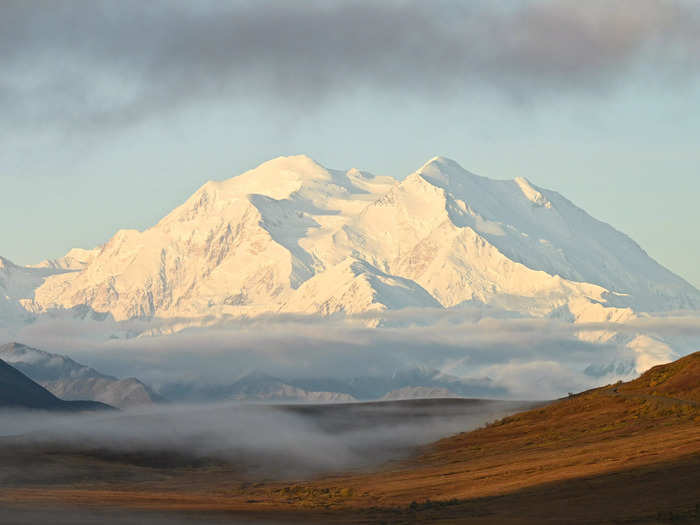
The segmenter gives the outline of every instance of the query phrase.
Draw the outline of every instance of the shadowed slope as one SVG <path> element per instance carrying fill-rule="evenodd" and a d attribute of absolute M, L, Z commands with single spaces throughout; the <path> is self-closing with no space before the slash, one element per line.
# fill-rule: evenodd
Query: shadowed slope
<path fill-rule="evenodd" d="M 154 392 L 146 385 L 135 378 L 120 379 L 103 374 L 94 369 L 76 362 L 66 356 L 49 353 L 17 342 L 0 345 L 0 358 L 61 399 L 66 400 L 85 400 L 96 401 L 120 408 L 149 404 L 164 401 L 162 397 Z"/>
<path fill-rule="evenodd" d="M 0 359 L 0 408 L 24 408 L 45 410 L 70 411 L 111 409 L 112 407 L 101 403 L 88 401 L 64 401 L 58 398 L 17 370 Z"/>

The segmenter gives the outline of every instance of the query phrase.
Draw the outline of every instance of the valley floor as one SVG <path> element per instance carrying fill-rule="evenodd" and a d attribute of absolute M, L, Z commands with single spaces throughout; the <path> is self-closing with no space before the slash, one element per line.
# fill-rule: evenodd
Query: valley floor
<path fill-rule="evenodd" d="M 64 516 L 89 520 L 91 512 L 99 523 L 157 523 L 160 518 L 169 523 L 278 523 L 301 522 L 338 523 L 461 523 L 487 524 L 700 523 L 700 352 L 665 367 L 656 367 L 634 382 L 597 389 L 511 416 L 471 432 L 459 434 L 423 448 L 410 459 L 386 463 L 382 468 L 290 481 L 266 479 L 244 481 L 232 465 L 136 465 L 132 458 L 85 456 L 52 451 L 53 463 L 85 477 L 34 485 L 28 482 L 7 484 L 0 493 L 6 523 L 28 523 L 36 509 L 64 509 L 52 515 L 51 523 L 58 524 Z M 12 461 L 6 447 L 1 458 L 5 467 Z"/>
<path fill-rule="evenodd" d="M 312 522 L 327 523 L 468 523 L 483 524 L 510 523 L 635 523 L 700 522 L 700 429 L 694 426 L 675 430 L 670 442 L 666 433 L 646 436 L 659 441 L 651 447 L 639 439 L 614 440 L 603 447 L 578 447 L 569 453 L 513 454 L 488 459 L 462 472 L 449 471 L 465 467 L 457 462 L 437 467 L 401 468 L 374 474 L 327 478 L 301 483 L 231 483 L 231 474 L 224 471 L 179 472 L 166 480 L 99 483 L 95 488 L 80 484 L 68 486 L 18 487 L 4 490 L 0 496 L 4 514 L 3 523 L 40 523 L 31 519 L 51 510 L 51 523 L 158 523 L 160 518 L 185 523 L 259 522 L 264 523 Z"/>

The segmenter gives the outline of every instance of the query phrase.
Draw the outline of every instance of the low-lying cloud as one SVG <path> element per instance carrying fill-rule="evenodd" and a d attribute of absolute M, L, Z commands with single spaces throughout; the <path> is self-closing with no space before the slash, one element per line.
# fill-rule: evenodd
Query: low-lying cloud
<path fill-rule="evenodd" d="M 477 374 L 480 367 L 511 359 L 554 358 L 565 353 L 569 361 L 588 362 L 600 353 L 601 346 L 578 340 L 570 325 L 548 320 L 484 319 L 474 322 L 440 321 L 438 311 L 414 312 L 422 324 L 403 324 L 398 326 L 374 327 L 346 318 L 331 319 L 312 316 L 220 321 L 212 326 L 187 329 L 173 334 L 104 340 L 110 328 L 122 334 L 135 326 L 143 327 L 140 322 L 106 324 L 81 321 L 39 321 L 25 328 L 13 337 L 29 345 L 67 353 L 98 368 L 104 368 L 120 375 L 137 372 L 142 377 L 157 371 L 167 374 L 194 372 L 221 380 L 254 369 L 287 377 L 389 375 L 401 368 L 423 366 L 439 368 L 447 361 L 461 360 L 464 368 L 470 368 Z M 425 325 L 424 314 L 437 316 Z M 163 321 L 159 329 L 167 332 L 168 321 Z"/>
<path fill-rule="evenodd" d="M 638 72 L 666 87 L 693 81 L 699 72 L 695 58 L 700 48 L 700 7 L 694 2 L 681 0 L 565 1 L 476 2 L 356 1 L 319 2 L 247 1 L 193 3 L 182 1 L 157 2 L 69 0 L 61 2 L 9 0 L 0 6 L 0 64 L 4 72 L 0 81 L 0 111 L 15 125 L 62 123 L 91 129 L 121 127 L 195 103 L 211 100 L 243 100 L 314 109 L 328 99 L 364 91 L 415 96 L 431 101 L 465 95 L 480 87 L 519 101 L 533 101 L 564 93 L 601 94 L 615 89 L 628 75 Z"/>
<path fill-rule="evenodd" d="M 426 406 L 411 404 L 357 404 L 320 407 L 266 406 L 227 404 L 160 406 L 122 413 L 66 415 L 25 412 L 0 412 L 0 441 L 5 449 L 18 445 L 23 449 L 41 449 L 46 446 L 102 455 L 120 454 L 127 463 L 130 455 L 149 454 L 171 454 L 173 464 L 203 461 L 222 461 L 235 466 L 242 479 L 259 476 L 276 478 L 373 466 L 411 452 L 415 447 L 458 432 L 470 430 L 528 406 L 524 404 L 497 402 L 442 401 Z M 18 474 L 4 469 L 0 474 L 0 484 Z M 40 480 L 51 473 L 38 473 Z"/>
<path fill-rule="evenodd" d="M 700 317 L 690 311 L 671 317 L 643 317 L 624 323 L 570 323 L 552 319 L 488 317 L 476 310 L 427 310 L 384 312 L 382 327 L 369 327 L 366 316 L 325 318 L 310 316 L 275 316 L 238 320 L 230 319 L 208 320 L 206 326 L 169 333 L 186 320 L 133 321 L 121 323 L 42 318 L 18 331 L 0 333 L 0 341 L 17 341 L 52 352 L 66 354 L 78 361 L 118 377 L 136 377 L 156 387 L 179 382 L 225 385 L 253 370 L 284 379 L 391 377 L 399 371 L 415 368 L 433 369 L 464 379 L 491 379 L 493 387 L 510 393 L 510 397 L 536 399 L 551 398 L 611 380 L 606 369 L 633 374 L 641 365 L 648 366 L 700 349 Z M 646 334 L 646 339 L 635 349 L 626 345 L 640 334 Z M 129 337 L 149 328 L 166 335 Z M 618 334 L 607 341 L 595 338 L 601 332 Z M 593 375 L 585 372 L 591 365 L 596 371 Z"/>

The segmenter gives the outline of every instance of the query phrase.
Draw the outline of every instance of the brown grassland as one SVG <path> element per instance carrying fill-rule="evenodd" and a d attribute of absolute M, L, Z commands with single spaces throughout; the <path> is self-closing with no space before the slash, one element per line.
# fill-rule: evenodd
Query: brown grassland
<path fill-rule="evenodd" d="M 225 465 L 192 465 L 163 468 L 52 451 L 36 461 L 48 461 L 72 469 L 80 475 L 43 484 L 17 483 L 0 489 L 0 505 L 88 508 L 99 507 L 155 510 L 225 519 L 269 519 L 275 522 L 364 523 L 461 523 L 488 524 L 565 523 L 700 523 L 700 351 L 670 364 L 655 367 L 633 381 L 595 389 L 499 420 L 478 430 L 453 436 L 423 448 L 408 460 L 389 463 L 379 469 L 295 481 L 263 480 L 243 482 L 233 467 Z M 0 461 L 10 461 L 5 454 Z"/>

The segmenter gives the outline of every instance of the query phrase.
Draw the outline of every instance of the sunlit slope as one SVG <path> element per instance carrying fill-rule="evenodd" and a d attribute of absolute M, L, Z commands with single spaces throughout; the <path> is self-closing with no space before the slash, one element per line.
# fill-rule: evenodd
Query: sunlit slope
<path fill-rule="evenodd" d="M 677 428 L 690 427 L 700 431 L 700 407 L 697 402 L 700 397 L 700 351 L 669 364 L 656 366 L 635 380 L 595 389 L 560 400 L 546 407 L 505 418 L 488 427 L 441 441 L 421 461 L 427 463 L 462 458 L 481 457 L 489 453 L 498 454 L 509 451 L 525 451 L 553 450 L 637 437 L 642 433 L 672 432 Z"/>
<path fill-rule="evenodd" d="M 697 401 L 700 390 L 700 351 L 673 363 L 655 367 L 636 380 L 587 391 L 526 412 L 507 417 L 478 430 L 446 438 L 426 448 L 416 459 L 386 466 L 382 471 L 262 489 L 282 509 L 336 509 L 337 520 L 355 523 L 541 523 L 545 521 L 561 523 L 665 523 L 669 520 L 699 520 L 697 487 L 700 482 L 700 410 Z M 255 490 L 245 490 L 240 497 L 254 498 Z"/>
<path fill-rule="evenodd" d="M 248 316 L 273 313 L 331 314 L 391 310 L 408 307 L 445 307 L 485 303 L 526 315 L 556 315 L 570 320 L 597 321 L 628 316 L 634 311 L 669 310 L 700 307 L 700 292 L 650 258 L 631 238 L 595 219 L 557 193 L 538 187 L 523 178 L 496 180 L 474 175 L 449 159 L 436 157 L 401 181 L 354 170 L 327 169 L 306 156 L 276 158 L 232 179 L 207 183 L 154 226 L 143 231 L 121 230 L 100 249 L 71 251 L 65 258 L 44 263 L 45 270 L 66 272 L 43 277 L 32 297 L 23 294 L 21 304 L 33 313 L 84 306 L 118 320 L 159 317 L 194 318 L 219 315 Z"/>
<path fill-rule="evenodd" d="M 661 400 L 666 399 L 670 401 L 683 401 L 685 406 L 694 406 L 697 410 L 697 405 L 700 401 L 700 352 L 696 352 L 669 364 L 656 366 L 647 371 L 635 380 L 615 387 L 616 392 L 623 396 L 652 396 Z"/>
<path fill-rule="evenodd" d="M 623 493 L 626 486 L 635 487 L 642 493 L 655 487 L 663 497 L 650 495 L 648 501 L 663 509 L 663 501 L 695 503 L 692 489 L 684 486 L 685 478 L 670 479 L 668 474 L 677 470 L 696 481 L 700 481 L 700 410 L 696 401 L 700 392 L 700 355 L 700 351 L 673 363 L 656 367 L 634 381 L 604 387 L 577 394 L 536 409 L 510 416 L 477 430 L 444 439 L 428 447 L 413 460 L 388 466 L 380 472 L 303 483 L 272 492 L 285 508 L 284 496 L 291 494 L 292 506 L 322 506 L 329 503 L 341 509 L 374 508 L 378 520 L 408 515 L 430 517 L 450 516 L 473 519 L 479 504 L 471 503 L 477 499 L 497 496 L 517 500 L 521 510 L 536 514 L 539 507 L 555 509 L 560 519 L 566 517 L 566 501 L 588 498 L 596 505 L 611 512 L 644 513 L 651 507 L 640 500 L 638 508 L 608 499 L 605 493 L 590 493 L 590 487 L 598 485 Z M 322 491 L 331 486 L 346 488 L 348 497 L 328 499 Z M 559 503 L 536 499 L 549 492 Z M 413 512 L 409 506 L 413 501 L 426 512 Z M 438 503 L 419 506 L 428 501 L 450 503 L 442 506 Z M 529 504 L 523 493 L 532 494 Z M 490 507 L 499 508 L 497 503 L 489 503 Z M 385 509 L 397 509 L 387 514 Z"/>

